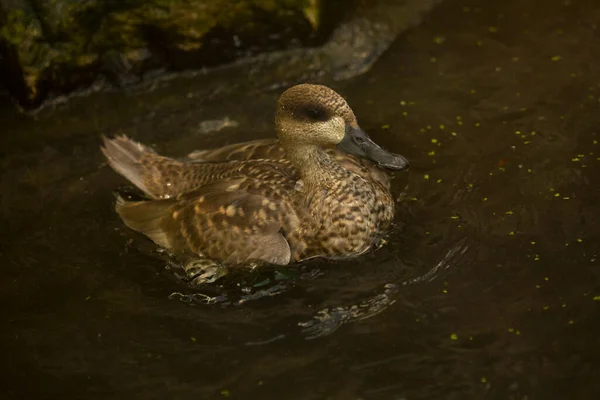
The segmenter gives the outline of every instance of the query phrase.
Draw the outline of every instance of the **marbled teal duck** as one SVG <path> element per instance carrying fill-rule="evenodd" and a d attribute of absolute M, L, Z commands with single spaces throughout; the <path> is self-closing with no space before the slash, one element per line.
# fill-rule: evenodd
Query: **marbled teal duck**
<path fill-rule="evenodd" d="M 384 150 L 370 139 L 357 123 L 355 115 L 344 99 L 329 87 L 302 83 L 284 92 L 278 100 L 275 122 L 278 140 L 261 140 L 194 152 L 182 161 L 161 156 L 149 148 L 123 136 L 112 139 L 104 138 L 103 152 L 110 166 L 150 197 L 148 201 L 127 201 L 122 198 L 117 199 L 116 211 L 128 227 L 147 236 L 159 245 L 175 253 L 193 256 L 197 260 L 184 266 L 191 281 L 201 283 L 211 275 L 220 275 L 219 266 L 229 267 L 257 261 L 283 265 L 316 257 L 336 258 L 358 256 L 373 247 L 393 218 L 394 202 L 389 191 L 390 181 L 386 170 L 405 170 L 409 164 L 404 157 Z"/>

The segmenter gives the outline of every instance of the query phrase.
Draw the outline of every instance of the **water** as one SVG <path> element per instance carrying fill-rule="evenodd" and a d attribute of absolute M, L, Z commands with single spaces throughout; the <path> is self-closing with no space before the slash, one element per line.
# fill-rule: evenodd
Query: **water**
<path fill-rule="evenodd" d="M 333 85 L 346 96 L 363 126 L 378 143 L 411 159 L 412 172 L 396 176 L 393 189 L 401 204 L 386 247 L 353 261 L 329 263 L 314 262 L 286 270 L 242 272 L 202 290 L 187 288 L 174 278 L 168 259 L 142 238 L 125 230 L 113 211 L 112 189 L 125 183 L 102 162 L 98 134 L 123 131 L 169 155 L 181 155 L 194 149 L 269 136 L 277 90 L 252 89 L 242 76 L 200 76 L 158 85 L 151 91 L 98 93 L 29 119 L 3 110 L 1 229 L 0 251 L 1 369 L 3 398 L 133 398 L 446 399 L 472 398 L 525 399 L 595 398 L 600 392 L 600 288 L 598 206 L 600 191 L 600 49 L 597 45 L 600 10 L 593 0 L 484 2 L 447 0 L 415 29 L 401 36 L 367 74 Z M 203 121 L 226 121 L 230 125 L 213 131 Z"/>

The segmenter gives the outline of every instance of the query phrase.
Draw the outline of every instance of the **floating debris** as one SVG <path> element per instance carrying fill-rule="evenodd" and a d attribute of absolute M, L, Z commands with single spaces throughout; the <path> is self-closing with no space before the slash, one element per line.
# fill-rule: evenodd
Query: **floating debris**
<path fill-rule="evenodd" d="M 551 58 L 552 61 L 557 61 L 561 60 L 562 57 L 560 55 L 556 55 L 552 57 Z"/>
<path fill-rule="evenodd" d="M 444 36 L 436 36 L 435 38 L 434 36 L 433 42 L 439 45 L 445 42 L 445 40 L 446 40 Z"/>
<path fill-rule="evenodd" d="M 453 340 L 458 340 L 458 335 L 456 333 L 452 333 L 450 336 L 450 339 Z"/>
<path fill-rule="evenodd" d="M 225 128 L 231 127 L 235 127 L 240 126 L 238 122 L 230 119 L 228 116 L 223 119 L 211 120 L 207 120 L 200 123 L 198 127 L 198 133 L 207 133 L 219 131 Z"/>

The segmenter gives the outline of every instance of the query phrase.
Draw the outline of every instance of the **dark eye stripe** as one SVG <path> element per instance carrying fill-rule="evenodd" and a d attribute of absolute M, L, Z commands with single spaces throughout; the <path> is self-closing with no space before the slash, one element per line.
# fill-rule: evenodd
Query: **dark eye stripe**
<path fill-rule="evenodd" d="M 328 120 L 330 116 L 329 115 L 326 110 L 321 107 L 317 106 L 308 106 L 304 108 L 303 113 L 306 117 L 312 120 L 320 121 L 324 121 Z"/>

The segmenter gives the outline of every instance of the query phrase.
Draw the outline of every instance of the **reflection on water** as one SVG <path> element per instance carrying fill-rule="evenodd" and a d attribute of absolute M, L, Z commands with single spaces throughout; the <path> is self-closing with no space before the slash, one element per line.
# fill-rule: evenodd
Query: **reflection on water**
<path fill-rule="evenodd" d="M 483 2 L 446 0 L 416 28 L 400 37 L 367 74 L 334 85 L 349 101 L 363 126 L 378 143 L 411 159 L 412 173 L 398 175 L 393 182 L 394 197 L 400 199 L 396 221 L 383 248 L 354 260 L 330 262 L 316 260 L 288 268 L 239 271 L 208 287 L 189 288 L 176 279 L 169 259 L 150 242 L 124 229 L 113 209 L 112 190 L 124 182 L 104 165 L 98 148 L 100 134 L 126 133 L 168 155 L 185 155 L 193 149 L 270 136 L 274 105 L 279 91 L 234 89 L 253 87 L 246 75 L 227 76 L 227 72 L 163 82 L 149 92 L 105 93 L 74 99 L 64 109 L 38 116 L 36 121 L 3 112 L 0 210 L 3 226 L 0 239 L 0 308 L 7 328 L 0 330 L 3 398 L 160 398 L 421 399 L 486 398 L 513 399 L 594 398 L 600 391 L 599 319 L 600 291 L 598 203 L 600 196 L 600 50 L 598 46 L 600 11 L 594 0 Z"/>

